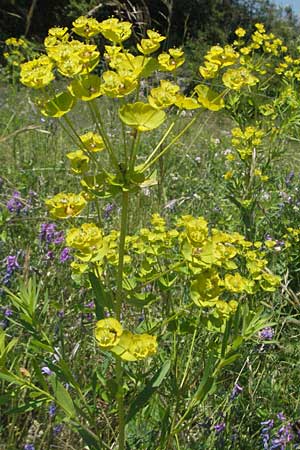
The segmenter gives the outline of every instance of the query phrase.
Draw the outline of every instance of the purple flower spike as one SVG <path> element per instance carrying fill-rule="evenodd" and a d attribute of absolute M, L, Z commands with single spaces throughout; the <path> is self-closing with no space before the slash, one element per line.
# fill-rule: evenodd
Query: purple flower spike
<path fill-rule="evenodd" d="M 40 232 L 39 237 L 41 241 L 45 241 L 46 243 L 50 243 L 53 241 L 56 231 L 56 225 L 53 223 L 42 223 L 40 228 Z"/>
<path fill-rule="evenodd" d="M 47 375 L 51 375 L 53 373 L 49 367 L 45 366 L 41 368 L 41 370 L 42 374 Z"/>
<path fill-rule="evenodd" d="M 6 308 L 4 312 L 4 316 L 7 317 L 11 317 L 13 315 L 13 311 L 9 308 Z"/>
<path fill-rule="evenodd" d="M 50 407 L 49 405 L 49 415 L 50 417 L 54 417 L 56 413 L 56 407 L 54 403 L 51 403 Z"/>
<path fill-rule="evenodd" d="M 63 243 L 65 239 L 64 237 L 64 233 L 63 231 L 59 231 L 54 234 L 54 238 L 53 243 L 57 245 L 59 245 Z"/>
<path fill-rule="evenodd" d="M 24 449 L 25 450 L 35 450 L 35 446 L 32 444 L 25 444 Z"/>
<path fill-rule="evenodd" d="M 7 270 L 11 270 L 12 271 L 16 269 L 20 268 L 20 267 L 17 260 L 17 256 L 15 255 L 8 255 L 6 261 L 7 266 Z"/>
<path fill-rule="evenodd" d="M 56 435 L 57 435 L 62 431 L 63 427 L 63 425 L 61 424 L 56 424 L 58 425 L 54 426 L 53 430 L 53 434 Z"/>
<path fill-rule="evenodd" d="M 243 387 L 241 386 L 237 383 L 234 386 L 234 387 L 231 394 L 230 399 L 231 401 L 235 399 L 243 390 Z"/>
<path fill-rule="evenodd" d="M 214 425 L 214 430 L 217 432 L 215 433 L 219 433 L 221 432 L 225 429 L 226 425 L 225 422 L 221 422 L 221 423 Z"/>
<path fill-rule="evenodd" d="M 286 419 L 286 418 L 283 413 L 284 412 L 280 412 L 277 414 L 277 418 L 282 421 L 285 421 Z"/>
<path fill-rule="evenodd" d="M 94 309 L 95 307 L 95 305 L 94 301 L 91 301 L 83 306 L 87 307 L 85 308 Z"/>
<path fill-rule="evenodd" d="M 22 201 L 21 200 L 21 196 L 20 192 L 16 191 L 14 191 L 12 197 L 7 201 L 6 206 L 10 213 L 18 213 L 22 210 L 23 206 L 24 206 Z"/>
<path fill-rule="evenodd" d="M 65 262 L 71 259 L 72 257 L 70 253 L 70 249 L 67 247 L 65 247 L 62 251 L 60 255 L 60 262 L 64 263 Z"/>
<path fill-rule="evenodd" d="M 274 328 L 269 327 L 265 327 L 265 328 L 260 331 L 259 331 L 258 335 L 261 340 L 272 340 L 272 337 L 273 339 L 275 333 L 273 329 Z"/>
<path fill-rule="evenodd" d="M 112 211 L 113 211 L 114 207 L 114 205 L 110 203 L 109 204 L 108 203 L 104 209 L 104 213 L 103 216 L 106 221 L 110 216 Z"/>

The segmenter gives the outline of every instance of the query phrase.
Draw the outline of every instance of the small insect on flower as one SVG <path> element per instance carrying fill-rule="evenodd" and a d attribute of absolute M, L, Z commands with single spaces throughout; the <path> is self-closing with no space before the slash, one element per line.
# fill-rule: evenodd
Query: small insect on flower
<path fill-rule="evenodd" d="M 97 341 L 100 347 L 108 349 L 118 344 L 118 343 L 123 332 L 123 328 L 119 321 L 113 318 L 108 318 L 100 320 L 96 323 L 95 336 Z"/>

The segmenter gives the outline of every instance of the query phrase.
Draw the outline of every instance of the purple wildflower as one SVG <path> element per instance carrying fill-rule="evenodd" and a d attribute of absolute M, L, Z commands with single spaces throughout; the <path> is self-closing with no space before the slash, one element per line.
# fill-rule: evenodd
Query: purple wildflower
<path fill-rule="evenodd" d="M 11 317 L 13 315 L 13 311 L 9 308 L 6 308 L 4 312 L 4 316 L 7 317 Z"/>
<path fill-rule="evenodd" d="M 277 418 L 282 421 L 285 421 L 286 419 L 286 418 L 283 413 L 284 412 L 280 412 L 277 414 Z"/>
<path fill-rule="evenodd" d="M 51 251 L 49 251 L 46 253 L 45 258 L 48 260 L 52 260 L 54 258 L 54 254 L 53 251 L 49 250 Z"/>
<path fill-rule="evenodd" d="M 2 284 L 7 285 L 8 285 L 12 276 L 14 271 L 20 268 L 19 264 L 17 260 L 17 256 L 15 255 L 8 255 L 6 259 L 6 272 L 2 280 Z"/>
<path fill-rule="evenodd" d="M 50 407 L 49 405 L 49 415 L 50 417 L 54 417 L 56 413 L 56 405 L 54 403 L 51 403 Z"/>
<path fill-rule="evenodd" d="M 57 435 L 62 431 L 63 427 L 63 425 L 61 424 L 56 424 L 58 425 L 54 426 L 53 430 L 53 434 L 56 435 Z"/>
<path fill-rule="evenodd" d="M 225 429 L 226 425 L 224 421 L 222 422 L 221 422 L 218 424 L 214 425 L 214 429 L 216 433 L 220 433 L 221 432 Z"/>
<path fill-rule="evenodd" d="M 287 423 L 281 427 L 276 435 L 274 439 L 272 439 L 270 450 L 281 449 L 283 450 L 287 448 L 286 445 L 293 440 L 294 436 L 291 425 L 290 423 Z"/>
<path fill-rule="evenodd" d="M 41 370 L 42 374 L 47 375 L 51 375 L 53 373 L 49 367 L 45 366 L 41 368 Z"/>
<path fill-rule="evenodd" d="M 39 237 L 41 241 L 45 241 L 47 243 L 51 243 L 53 240 L 55 236 L 56 230 L 56 225 L 53 223 L 42 223 L 40 228 L 40 232 Z"/>
<path fill-rule="evenodd" d="M 12 197 L 7 201 L 6 206 L 10 213 L 19 213 L 23 208 L 23 203 L 21 199 L 21 195 L 19 191 L 14 191 Z"/>
<path fill-rule="evenodd" d="M 261 434 L 263 442 L 263 448 L 264 450 L 268 450 L 269 448 L 270 435 L 270 431 L 273 427 L 274 425 L 274 421 L 273 419 L 269 419 L 269 420 L 261 422 L 261 426 L 262 424 L 264 426 L 261 431 Z"/>
<path fill-rule="evenodd" d="M 272 327 L 266 327 L 259 331 L 258 335 L 261 340 L 272 340 L 272 337 L 273 339 L 275 333 Z"/>
<path fill-rule="evenodd" d="M 32 444 L 25 444 L 24 449 L 25 450 L 35 450 L 35 446 Z"/>
<path fill-rule="evenodd" d="M 18 269 L 20 268 L 20 267 L 17 260 L 17 256 L 15 255 L 10 255 L 6 257 L 7 270 L 15 271 L 13 270 Z"/>
<path fill-rule="evenodd" d="M 104 213 L 103 216 L 106 221 L 110 216 L 110 215 L 114 208 L 114 205 L 110 203 L 108 203 L 104 209 Z"/>
<path fill-rule="evenodd" d="M 59 245 L 63 243 L 65 239 L 64 237 L 64 233 L 63 231 L 59 231 L 59 232 L 54 233 L 54 237 L 53 242 L 54 244 Z"/>
<path fill-rule="evenodd" d="M 67 247 L 65 247 L 62 251 L 60 255 L 60 262 L 63 263 L 67 261 L 72 258 L 71 254 L 70 253 L 70 249 Z"/>
<path fill-rule="evenodd" d="M 241 386 L 237 383 L 235 383 L 234 387 L 231 393 L 230 399 L 231 401 L 235 399 L 243 390 L 243 387 Z"/>
<path fill-rule="evenodd" d="M 94 301 L 91 301 L 83 306 L 87 307 L 85 308 L 94 309 L 95 307 L 95 305 Z"/>

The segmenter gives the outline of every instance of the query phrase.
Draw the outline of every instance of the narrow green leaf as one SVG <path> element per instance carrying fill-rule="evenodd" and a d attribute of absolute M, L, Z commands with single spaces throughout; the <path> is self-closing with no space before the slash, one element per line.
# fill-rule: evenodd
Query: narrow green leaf
<path fill-rule="evenodd" d="M 92 286 L 93 291 L 95 295 L 96 316 L 97 320 L 100 320 L 104 318 L 104 307 L 106 307 L 110 309 L 114 309 L 110 298 L 108 294 L 106 293 L 104 288 L 100 280 L 96 277 L 94 273 L 90 272 L 89 273 L 89 279 Z"/>
<path fill-rule="evenodd" d="M 50 379 L 53 389 L 57 404 L 62 408 L 69 417 L 74 417 L 76 414 L 75 408 L 72 400 L 69 393 L 68 392 L 62 384 L 56 378 L 56 376 L 51 376 Z"/>
<path fill-rule="evenodd" d="M 221 361 L 218 366 L 218 370 L 219 370 L 224 367 L 231 364 L 233 362 L 241 356 L 241 355 L 237 353 L 231 356 L 226 359 L 222 360 Z"/>

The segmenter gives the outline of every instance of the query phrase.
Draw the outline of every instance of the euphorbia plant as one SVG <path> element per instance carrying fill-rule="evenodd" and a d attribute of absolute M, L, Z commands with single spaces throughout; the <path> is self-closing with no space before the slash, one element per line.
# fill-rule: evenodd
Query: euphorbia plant
<path fill-rule="evenodd" d="M 172 49 L 154 56 L 165 38 L 155 31 L 147 30 L 147 36 L 137 44 L 137 52 L 131 52 L 124 47 L 124 42 L 131 37 L 132 24 L 112 18 L 99 22 L 92 18 L 81 17 L 74 22 L 72 31 L 84 40 L 73 39 L 66 28 L 52 28 L 45 40 L 46 54 L 21 66 L 21 80 L 26 86 L 38 90 L 37 101 L 43 115 L 57 118 L 75 145 L 67 154 L 73 173 L 80 177 L 81 193 L 60 193 L 46 201 L 52 216 L 61 219 L 68 219 L 80 215 L 88 203 L 97 206 L 102 198 L 114 197 L 121 205 L 120 229 L 106 232 L 101 228 L 102 218 L 98 215 L 98 225 L 89 222 L 68 230 L 67 245 L 74 249 L 75 259 L 72 264 L 75 280 L 85 283 L 95 291 L 97 322 L 95 326 L 95 340 L 106 356 L 115 359 L 115 382 L 114 397 L 117 405 L 118 423 L 118 449 L 124 450 L 126 441 L 125 426 L 149 401 L 151 396 L 172 369 L 176 395 L 173 407 L 168 409 L 167 424 L 161 432 L 159 448 L 170 448 L 189 419 L 191 411 L 204 400 L 215 387 L 215 382 L 222 368 L 237 359 L 239 346 L 267 323 L 259 314 L 251 312 L 243 300 L 250 295 L 274 291 L 280 280 L 268 271 L 265 256 L 238 233 L 229 234 L 216 229 L 210 230 L 205 219 L 183 216 L 173 228 L 167 226 L 163 218 L 157 214 L 152 217 L 152 226 L 135 232 L 129 229 L 128 220 L 133 204 L 131 200 L 141 188 L 156 184 L 154 166 L 169 151 L 207 108 L 215 112 L 225 107 L 225 97 L 230 91 L 254 86 L 258 81 L 248 68 L 229 69 L 224 79 L 225 90 L 219 93 L 202 84 L 198 85 L 191 96 L 185 96 L 176 82 L 169 79 L 184 62 L 183 49 Z M 128 370 L 127 364 L 158 359 L 160 348 L 165 347 L 171 356 L 159 368 L 151 379 L 150 385 L 136 395 L 128 396 L 129 405 L 125 409 L 126 382 L 134 380 L 134 369 Z M 191 393 L 188 381 L 196 348 L 200 324 L 215 335 L 212 345 L 206 349 L 202 383 L 192 382 L 197 387 Z M 221 68 L 236 64 L 240 56 L 236 50 L 229 48 L 214 48 L 204 70 L 215 73 Z M 104 96 L 117 104 L 120 136 L 112 136 L 105 123 L 102 100 Z M 78 101 L 87 103 L 91 118 L 91 125 L 85 134 L 77 129 L 69 115 Z M 142 163 L 138 163 L 145 134 L 150 133 L 165 124 L 169 115 L 170 123 L 154 143 Z M 105 70 L 99 75 L 100 53 L 96 44 L 99 34 L 110 43 L 105 46 L 104 61 Z M 198 110 L 179 130 L 175 125 L 183 110 Z M 135 324 L 131 314 L 135 308 L 148 313 L 141 327 Z M 98 449 L 95 435 L 84 427 L 80 433 L 87 443 Z M 52 83 L 57 75 L 65 78 L 66 89 L 55 94 Z M 187 359 L 179 354 L 182 343 L 181 334 L 192 335 L 191 341 L 184 344 L 188 349 Z M 143 96 L 140 86 L 143 79 L 149 79 L 148 96 Z M 165 73 L 165 78 L 156 83 L 157 72 Z M 90 410 L 87 406 L 84 417 L 85 422 Z M 176 364 L 182 358 L 181 370 Z M 150 80 L 156 85 L 150 89 Z"/>

